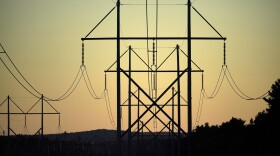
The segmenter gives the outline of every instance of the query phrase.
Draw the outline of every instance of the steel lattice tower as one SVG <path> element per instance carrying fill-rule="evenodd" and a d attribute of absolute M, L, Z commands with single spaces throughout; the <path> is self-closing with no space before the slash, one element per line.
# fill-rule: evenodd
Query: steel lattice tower
<path fill-rule="evenodd" d="M 117 0 L 116 4 L 117 14 L 117 21 L 116 26 L 117 32 L 115 37 L 88 38 L 89 33 L 85 38 L 81 38 L 82 41 L 91 40 L 116 40 L 116 70 L 107 70 L 104 72 L 116 72 L 117 78 L 116 82 L 117 86 L 116 90 L 117 100 L 117 147 L 119 156 L 126 155 L 130 156 L 133 155 L 181 155 L 182 147 L 182 138 L 187 138 L 187 152 L 189 156 L 191 155 L 191 143 L 192 121 L 192 72 L 204 72 L 200 69 L 196 70 L 192 70 L 192 40 L 227 40 L 218 33 L 221 37 L 192 37 L 191 14 L 192 5 L 190 0 L 187 0 L 187 8 L 188 12 L 187 19 L 187 37 L 133 37 L 121 37 L 120 21 L 121 17 L 121 4 L 120 0 Z M 157 63 L 145 70 L 132 68 L 132 54 L 137 54 L 130 45 L 127 51 L 128 53 L 128 62 L 127 60 L 128 69 L 123 68 L 121 62 L 120 40 L 165 40 L 169 41 L 174 40 L 187 40 L 187 58 L 185 59 L 187 66 L 185 69 L 180 66 L 180 48 L 177 44 L 175 49 L 176 53 L 176 68 L 171 70 L 159 70 Z M 154 85 L 155 92 L 148 93 L 135 78 L 136 73 L 150 73 L 152 86 Z M 174 80 L 165 86 L 163 91 L 158 95 L 157 88 L 157 81 L 160 77 L 157 73 L 168 73 L 176 75 Z M 162 129 L 154 131 L 150 130 L 147 125 L 155 119 L 162 125 Z M 123 108 L 128 110 L 128 121 L 126 130 L 122 128 L 122 112 Z M 181 97 L 182 90 L 187 91 L 187 103 L 183 104 Z M 181 114 L 182 108 L 188 107 L 184 110 L 187 112 L 189 118 L 181 120 Z M 159 139 L 164 130 L 168 130 L 169 134 L 167 139 Z M 124 85 L 121 82 L 121 76 L 125 77 L 128 81 L 128 88 L 125 89 Z M 187 87 L 183 89 L 181 82 L 186 80 L 181 78 L 187 74 Z M 181 126 L 181 122 L 187 121 L 188 129 L 186 132 Z M 151 138 L 148 139 L 143 136 L 143 130 L 149 132 Z M 124 91 L 127 91 L 127 95 L 128 99 L 124 100 L 121 98 Z M 159 153 L 158 149 L 163 150 L 165 146 L 170 148 L 164 153 Z M 157 48 L 153 48 L 152 53 L 157 55 Z M 137 117 L 133 118 L 132 112 L 137 112 Z M 167 107 L 171 108 L 172 111 L 166 111 Z M 136 91 L 131 88 L 137 88 Z M 217 32 L 209 23 L 208 24 Z M 114 8 L 108 13 L 110 14 Z M 160 117 L 164 115 L 164 119 Z M 154 149 L 154 153 L 150 151 Z M 105 18 L 109 15 L 107 14 Z"/>

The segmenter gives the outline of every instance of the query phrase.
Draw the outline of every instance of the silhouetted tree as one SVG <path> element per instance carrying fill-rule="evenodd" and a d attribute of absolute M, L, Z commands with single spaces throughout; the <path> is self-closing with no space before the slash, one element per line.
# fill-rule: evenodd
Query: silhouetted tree
<path fill-rule="evenodd" d="M 275 115 L 279 115 L 280 109 L 279 111 L 280 101 L 280 79 L 278 79 L 272 86 L 270 91 L 269 92 L 269 96 L 268 98 L 264 98 L 264 99 L 268 104 L 269 108 L 267 109 L 268 113 L 271 113 L 269 114 L 273 116 Z"/>
<path fill-rule="evenodd" d="M 244 120 L 232 117 L 230 121 L 225 123 L 222 123 L 222 125 L 220 127 L 222 131 L 234 131 L 243 129 L 245 126 L 245 122 Z"/>
<path fill-rule="evenodd" d="M 280 79 L 278 79 L 271 87 L 271 89 L 268 94 L 268 97 L 263 98 L 267 103 L 268 104 L 268 108 L 267 109 L 263 111 L 258 113 L 253 124 L 257 125 L 264 127 L 271 128 L 275 128 L 278 118 L 279 120 L 280 114 L 280 107 L 279 109 L 280 103 Z"/>
<path fill-rule="evenodd" d="M 258 113 L 255 118 L 250 120 L 250 124 L 246 125 L 244 120 L 237 118 L 232 117 L 230 121 L 222 123 L 220 126 L 212 126 L 207 123 L 203 124 L 205 125 L 197 126 L 195 130 L 192 137 L 193 149 L 193 155 L 198 156 L 202 156 L 206 155 L 211 156 L 225 156 L 223 155 L 232 156 L 253 156 L 276 155 L 273 153 L 279 153 L 275 143 L 279 142 L 280 135 L 280 129 L 278 124 L 278 120 L 280 117 L 280 79 L 278 79 L 271 87 L 267 97 L 264 98 L 268 105 L 268 108 Z"/>
<path fill-rule="evenodd" d="M 268 106 L 269 107 L 265 110 L 261 112 L 259 112 L 255 118 L 254 122 L 251 122 L 251 126 L 253 126 L 251 133 L 254 133 L 254 135 L 257 139 L 254 140 L 259 143 L 255 145 L 259 147 L 259 151 L 258 154 L 263 155 L 271 155 L 277 151 L 273 142 L 278 142 L 279 134 L 279 130 L 278 120 L 280 116 L 280 108 L 279 110 L 280 102 L 280 79 L 278 79 L 273 85 L 272 83 L 271 89 L 268 94 L 268 97 L 262 98 L 267 102 Z"/>

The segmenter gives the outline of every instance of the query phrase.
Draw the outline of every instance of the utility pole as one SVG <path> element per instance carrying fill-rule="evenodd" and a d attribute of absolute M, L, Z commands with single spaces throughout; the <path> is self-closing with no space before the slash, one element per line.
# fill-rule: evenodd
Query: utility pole
<path fill-rule="evenodd" d="M 8 138 L 10 135 L 10 96 L 8 96 L 8 111 L 7 109 L 8 113 L 8 130 L 7 128 L 8 132 Z"/>
<path fill-rule="evenodd" d="M 180 64 L 179 59 L 180 61 L 180 57 L 179 53 L 180 53 L 179 49 L 179 45 L 176 45 L 177 57 L 177 79 L 178 77 L 177 84 L 178 96 L 177 100 L 179 101 L 177 101 L 178 107 L 178 156 L 181 156 L 181 104 L 180 99 L 181 95 L 180 97 L 181 93 L 180 95 L 181 90 L 180 87 L 181 89 L 180 85 L 181 87 L 180 82 L 180 77 L 179 79 L 180 73 Z"/>
<path fill-rule="evenodd" d="M 42 93 L 42 97 L 40 98 L 42 98 L 41 103 L 41 139 L 43 139 L 44 129 L 43 131 L 44 127 L 44 118 L 43 120 L 44 116 L 44 108 L 43 110 L 44 97 Z"/>
<path fill-rule="evenodd" d="M 117 34 L 117 53 L 116 57 L 117 61 L 117 140 L 118 156 L 121 156 L 122 154 L 121 147 L 122 149 L 121 140 L 121 87 L 120 64 L 120 0 L 117 0 Z"/>
<path fill-rule="evenodd" d="M 191 2 L 192 1 L 188 0 L 188 32 L 188 40 L 187 44 L 188 52 L 188 76 L 187 80 L 188 90 L 187 95 L 188 93 L 188 144 L 188 156 L 191 156 L 191 142 L 192 124 L 192 65 L 191 67 L 192 63 L 191 52 L 192 52 L 191 41 L 192 40 L 191 37 Z"/>

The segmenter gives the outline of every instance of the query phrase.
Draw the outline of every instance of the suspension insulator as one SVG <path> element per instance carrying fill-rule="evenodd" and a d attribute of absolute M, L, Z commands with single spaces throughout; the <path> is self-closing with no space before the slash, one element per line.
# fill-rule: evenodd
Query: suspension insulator
<path fill-rule="evenodd" d="M 226 43 L 224 41 L 224 65 L 226 65 Z"/>
<path fill-rule="evenodd" d="M 153 65 L 155 65 L 155 43 L 153 41 Z"/>
<path fill-rule="evenodd" d="M 60 123 L 60 116 L 59 114 L 58 123 L 59 128 L 61 124 Z"/>
<path fill-rule="evenodd" d="M 152 98 L 155 99 L 157 98 L 157 73 L 155 72 L 157 69 L 156 65 L 152 65 L 151 67 L 153 72 L 152 73 L 151 81 L 152 85 L 151 83 L 152 91 Z"/>
<path fill-rule="evenodd" d="M 105 72 L 105 90 L 107 90 L 107 77 Z"/>
<path fill-rule="evenodd" d="M 202 89 L 204 89 L 204 76 L 202 72 Z"/>
<path fill-rule="evenodd" d="M 27 126 L 27 122 L 26 115 L 25 116 L 25 128 Z"/>
<path fill-rule="evenodd" d="M 82 44 L 82 65 L 84 65 L 84 41 Z"/>

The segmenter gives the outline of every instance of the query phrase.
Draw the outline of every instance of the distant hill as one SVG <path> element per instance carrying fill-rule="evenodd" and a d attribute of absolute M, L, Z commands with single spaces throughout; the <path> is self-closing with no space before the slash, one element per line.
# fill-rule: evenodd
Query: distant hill
<path fill-rule="evenodd" d="M 85 131 L 77 132 L 73 132 L 69 133 L 65 132 L 60 134 L 49 134 L 43 135 L 50 140 L 57 140 L 70 141 L 89 142 L 107 142 L 116 141 L 117 139 L 117 131 L 115 130 L 99 129 L 97 130 Z M 140 134 L 144 139 L 148 139 L 153 137 L 150 133 L 146 132 Z M 167 139 L 169 137 L 169 133 L 167 132 L 161 132 L 158 138 L 163 138 Z M 135 135 L 134 139 L 138 138 Z"/>
<path fill-rule="evenodd" d="M 86 131 L 78 132 L 73 132 L 69 133 L 65 132 L 60 134 L 48 134 L 43 136 L 47 137 L 50 140 L 56 140 L 71 141 L 89 142 L 93 142 L 91 141 L 98 142 L 103 142 L 112 141 L 116 141 L 116 131 L 114 130 L 99 129 L 97 130 Z"/>

